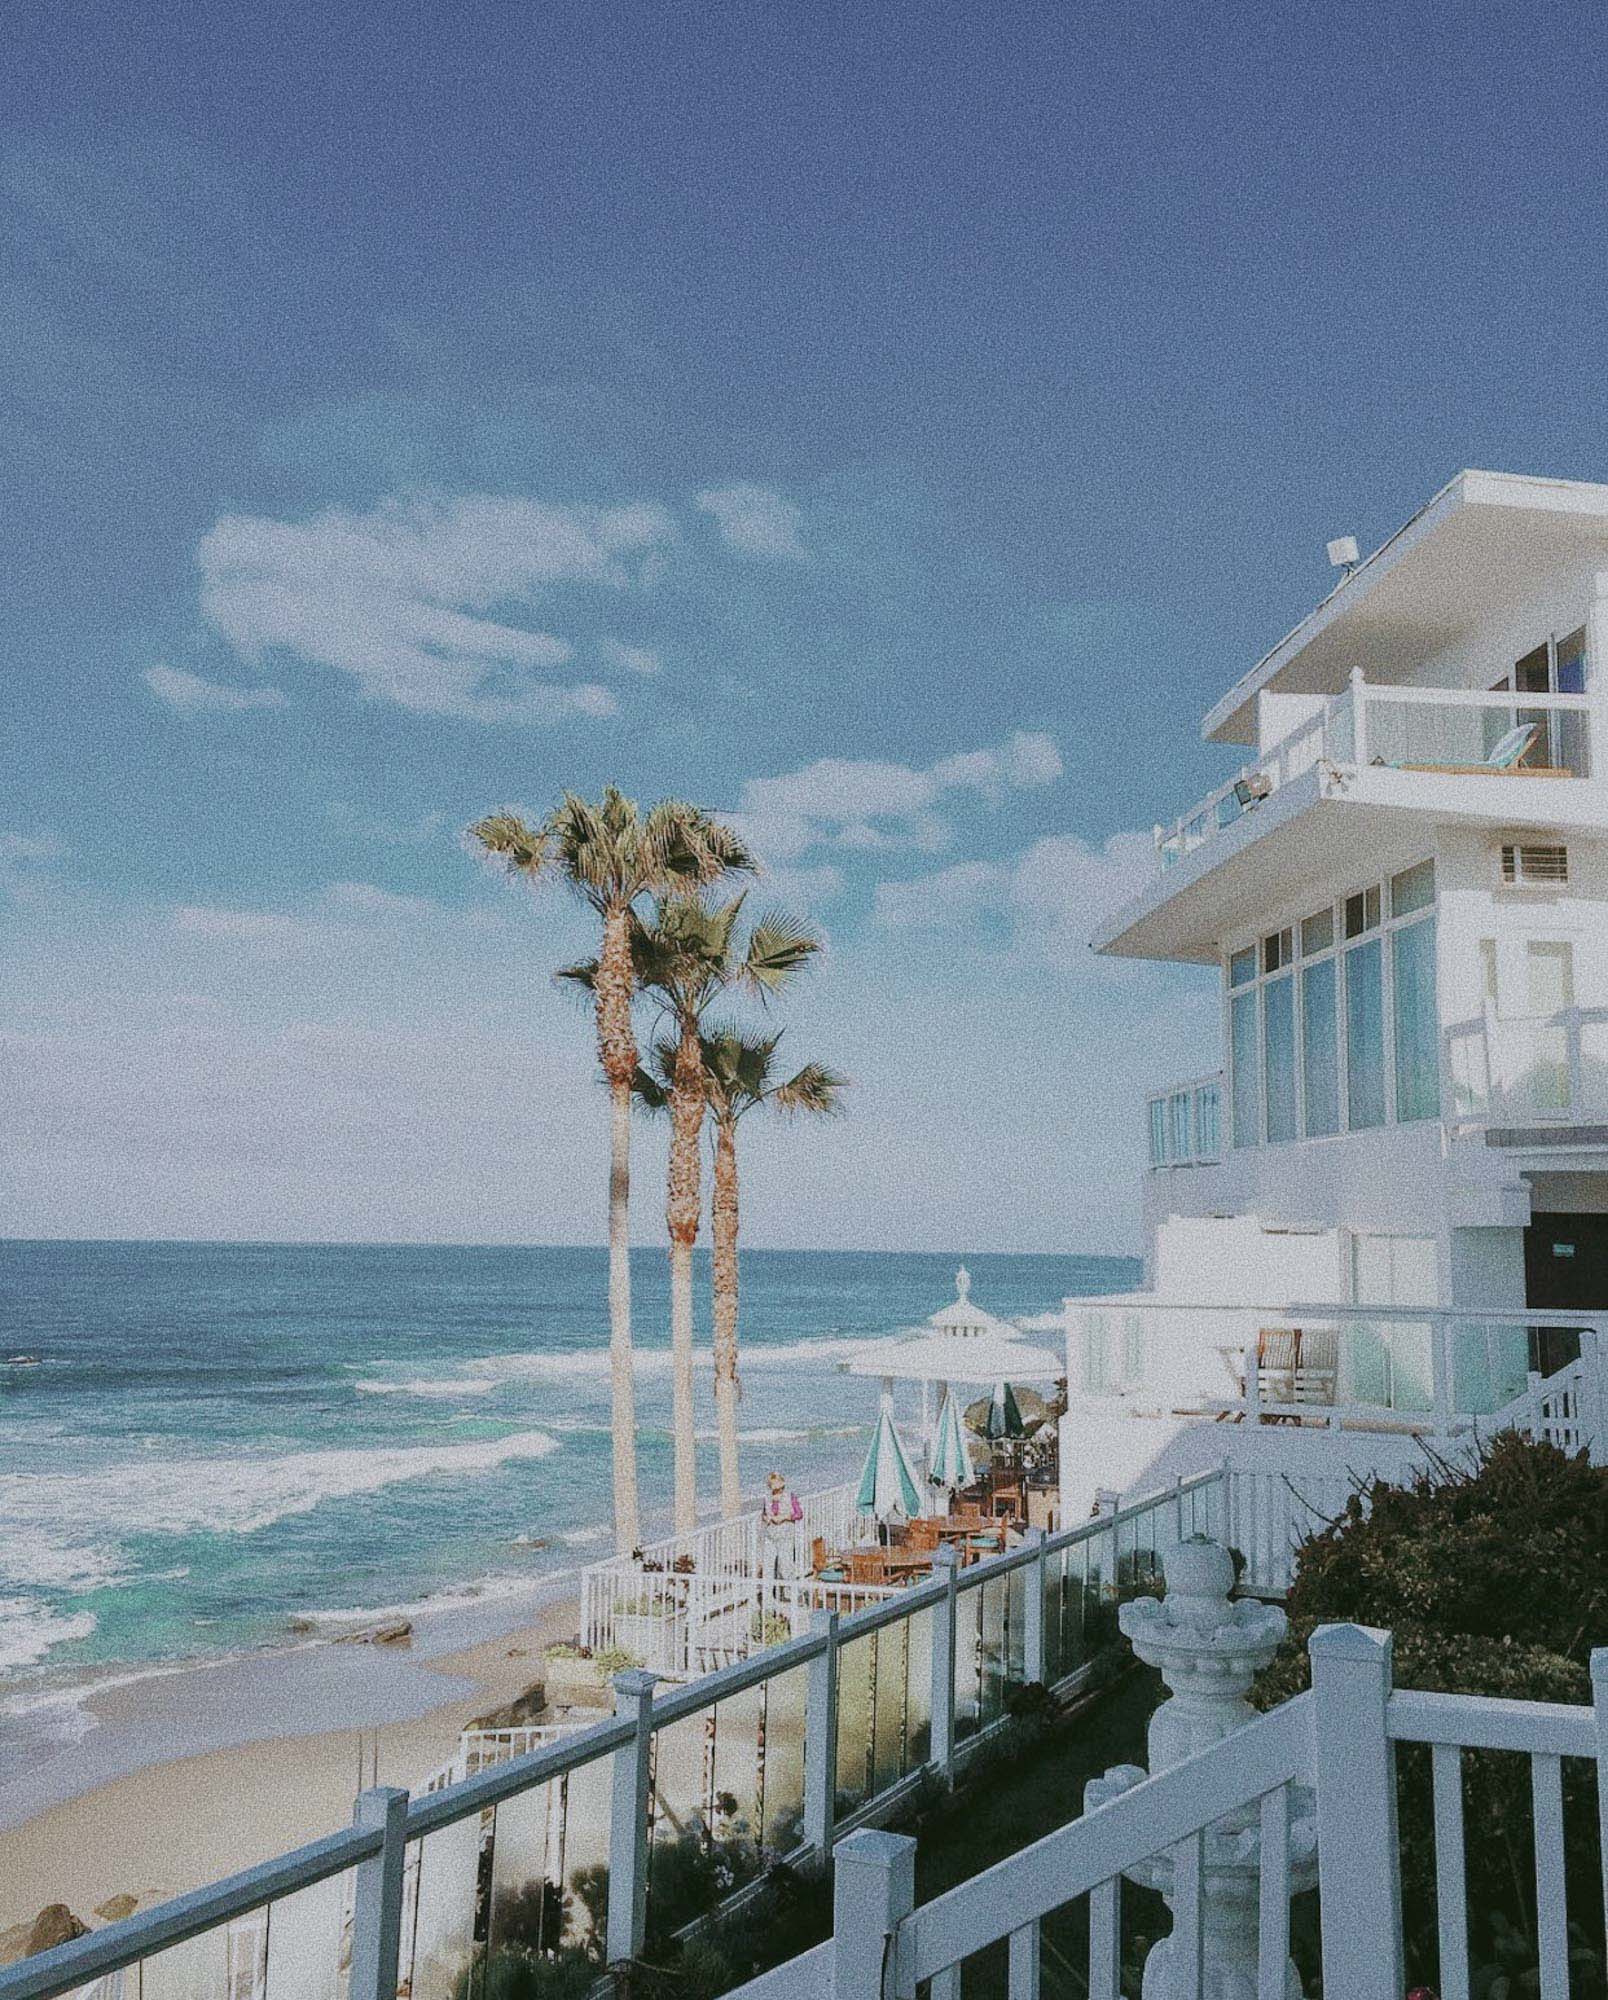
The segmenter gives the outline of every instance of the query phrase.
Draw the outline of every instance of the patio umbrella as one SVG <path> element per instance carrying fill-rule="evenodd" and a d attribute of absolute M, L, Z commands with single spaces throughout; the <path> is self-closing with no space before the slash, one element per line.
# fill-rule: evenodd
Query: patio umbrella
<path fill-rule="evenodd" d="M 1001 1381 L 996 1386 L 984 1426 L 984 1435 L 991 1441 L 1023 1438 L 1027 1433 L 1013 1389 L 1008 1381 Z"/>
<path fill-rule="evenodd" d="M 963 1431 L 959 1408 L 952 1391 L 946 1390 L 930 1443 L 929 1483 L 937 1487 L 952 1489 L 964 1486 L 971 1481 L 972 1469 Z"/>
<path fill-rule="evenodd" d="M 880 1522 L 898 1516 L 908 1520 L 918 1517 L 922 1510 L 920 1491 L 908 1455 L 893 1424 L 891 1396 L 884 1395 L 878 1420 L 859 1483 L 855 1507 L 862 1513 L 870 1513 Z"/>

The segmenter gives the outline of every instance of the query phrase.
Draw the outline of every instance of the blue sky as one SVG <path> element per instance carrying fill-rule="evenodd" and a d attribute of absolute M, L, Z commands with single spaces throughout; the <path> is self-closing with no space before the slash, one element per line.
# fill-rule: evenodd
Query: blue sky
<path fill-rule="evenodd" d="M 747 814 L 780 896 L 813 913 L 833 946 L 789 1033 L 855 1076 L 854 1115 L 828 1134 L 767 1133 L 749 1174 L 754 1241 L 1101 1250 L 1135 1243 L 1142 1091 L 1212 1062 L 1215 998 L 1204 974 L 1091 963 L 1089 924 L 1143 878 L 1150 823 L 1187 805 L 1229 762 L 1197 741 L 1198 715 L 1327 585 L 1323 541 L 1346 530 L 1375 543 L 1462 464 L 1604 477 L 1601 170 L 1589 137 L 1608 31 L 1589 8 L 1261 9 L 669 4 L 97 6 L 73 14 L 19 0 L 0 84 L 0 572 L 7 578 L 0 846 L 0 1229 L 13 1233 L 596 1240 L 601 1136 L 585 1023 L 544 977 L 585 935 L 558 900 L 529 906 L 465 859 L 458 832 L 480 810 L 614 781 Z M 653 1139 L 645 1140 L 640 1230 L 655 1239 Z"/>

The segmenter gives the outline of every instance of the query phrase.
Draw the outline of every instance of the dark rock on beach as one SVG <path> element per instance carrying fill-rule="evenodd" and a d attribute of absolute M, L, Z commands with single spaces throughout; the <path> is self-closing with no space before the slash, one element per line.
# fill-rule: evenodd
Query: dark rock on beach
<path fill-rule="evenodd" d="M 532 1683 L 511 1701 L 472 1720 L 466 1727 L 478 1730 L 492 1730 L 518 1727 L 535 1721 L 546 1707 L 546 1685 L 542 1680 Z"/>
<path fill-rule="evenodd" d="M 410 1642 L 413 1630 L 411 1621 L 405 1618 L 386 1622 L 351 1633 L 342 1635 L 337 1643 L 379 1645 L 396 1645 Z"/>

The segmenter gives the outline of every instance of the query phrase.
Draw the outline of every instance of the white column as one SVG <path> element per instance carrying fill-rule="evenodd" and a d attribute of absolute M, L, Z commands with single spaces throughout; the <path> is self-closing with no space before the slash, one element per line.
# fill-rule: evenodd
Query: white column
<path fill-rule="evenodd" d="M 606 1936 L 607 1961 L 611 1965 L 639 1958 L 645 1937 L 648 1881 L 649 1808 L 654 1674 L 641 1669 L 627 1669 L 614 1677 L 616 1717 L 636 1723 L 634 1738 L 614 1752 Z"/>
<path fill-rule="evenodd" d="M 838 1738 L 838 1612 L 818 1609 L 811 1619 L 811 1630 L 824 1637 L 824 1649 L 809 1662 L 806 1698 L 804 1834 L 807 1844 L 823 1859 L 831 1853 L 834 1833 Z"/>
<path fill-rule="evenodd" d="M 900 1924 L 913 1910 L 916 1841 L 911 1837 L 866 1829 L 851 1834 L 839 1847 L 834 1858 L 834 1904 L 832 1972 L 828 1990 L 835 2000 L 915 2000 L 915 1980 L 901 1974 L 898 1951 L 888 1947 Z"/>
<path fill-rule="evenodd" d="M 930 1764 L 945 1786 L 952 1782 L 955 1740 L 955 1677 L 959 1554 L 949 1543 L 941 1543 L 934 1554 L 933 1577 L 945 1585 L 944 1595 L 932 1608 L 930 1715 L 931 1725 Z"/>
<path fill-rule="evenodd" d="M 1392 1682 L 1392 1635 L 1350 1623 L 1321 1627 L 1308 1643 L 1311 1662 L 1314 1774 L 1317 1808 L 1320 1901 L 1335 1919 L 1322 1926 L 1323 1990 L 1354 2000 L 1400 2000 L 1404 1990 L 1395 1759 L 1386 1728 L 1386 1710 Z"/>
<path fill-rule="evenodd" d="M 395 1787 L 378 1787 L 363 1792 L 355 1802 L 354 1826 L 382 1831 L 384 1845 L 378 1855 L 359 1864 L 355 1872 L 355 1897 L 349 1989 L 350 2000 L 397 2000 L 408 1792 Z"/>

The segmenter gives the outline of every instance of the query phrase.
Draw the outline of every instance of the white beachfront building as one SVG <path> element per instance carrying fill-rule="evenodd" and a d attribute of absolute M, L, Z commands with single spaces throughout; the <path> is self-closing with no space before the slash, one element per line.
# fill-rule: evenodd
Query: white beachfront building
<path fill-rule="evenodd" d="M 1222 1003 L 1221 1070 L 1155 1091 L 1147 1106 L 1146 1289 L 1121 1300 L 1068 1303 L 1070 1411 L 1062 1472 L 1099 1409 L 1194 1420 L 1195 1436 L 1160 1453 L 1153 1430 L 1092 1454 L 1121 1489 L 1222 1443 L 1199 1436 L 1201 1415 L 1246 1415 L 1246 1401 L 1283 1405 L 1286 1435 L 1299 1420 L 1376 1434 L 1463 1429 L 1547 1385 L 1579 1401 L 1581 1343 L 1595 1351 L 1594 1311 L 1608 1311 L 1608 486 L 1465 470 L 1337 586 L 1205 716 L 1205 737 L 1250 750 L 1230 779 L 1157 835 L 1155 877 L 1094 939 L 1101 953 L 1216 968 Z"/>

